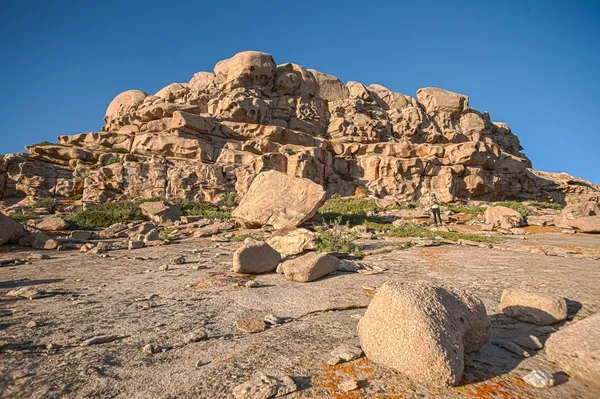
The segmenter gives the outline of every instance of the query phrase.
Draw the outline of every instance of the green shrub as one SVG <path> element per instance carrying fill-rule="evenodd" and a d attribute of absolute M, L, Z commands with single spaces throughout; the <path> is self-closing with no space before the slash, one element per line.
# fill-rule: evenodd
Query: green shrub
<path fill-rule="evenodd" d="M 225 207 L 235 207 L 237 204 L 237 194 L 234 192 L 224 194 L 216 203 L 218 206 Z"/>
<path fill-rule="evenodd" d="M 20 213 L 14 213 L 10 215 L 6 215 L 10 218 L 19 223 L 26 225 L 29 220 L 33 219 L 37 219 L 37 214 L 28 211 L 24 211 Z"/>
<path fill-rule="evenodd" d="M 396 246 L 396 250 L 404 250 L 409 249 L 415 246 L 415 244 L 411 241 L 407 241 L 409 242 L 404 242 L 399 244 Z"/>
<path fill-rule="evenodd" d="M 165 241 L 171 242 L 172 241 L 173 241 L 172 233 L 176 232 L 176 229 L 171 227 L 168 227 L 161 230 L 160 230 L 159 234 L 159 238 Z"/>
<path fill-rule="evenodd" d="M 130 152 L 126 149 L 122 148 L 112 148 L 111 147 L 110 152 L 118 154 L 127 154 Z"/>
<path fill-rule="evenodd" d="M 443 205 L 445 206 L 451 211 L 455 213 L 460 213 L 474 215 L 480 215 L 484 213 L 486 208 L 478 206 L 472 206 L 460 204 L 446 203 Z"/>
<path fill-rule="evenodd" d="M 360 249 L 354 242 L 357 238 L 348 225 L 341 225 L 341 219 L 337 219 L 325 227 L 317 228 L 318 236 L 315 249 L 320 252 L 333 252 L 346 253 L 356 255 L 360 255 Z"/>
<path fill-rule="evenodd" d="M 369 214 L 377 212 L 380 208 L 376 204 L 375 200 L 368 198 L 346 197 L 340 197 L 335 195 L 321 206 L 319 212 L 325 221 L 331 223 L 339 219 L 341 224 L 352 226 L 360 225 L 369 222 L 378 223 L 382 219 Z"/>
<path fill-rule="evenodd" d="M 93 205 L 88 209 L 81 209 L 74 212 L 64 218 L 68 221 L 76 228 L 83 229 L 101 227 L 108 227 L 113 224 L 120 222 L 124 222 L 140 220 L 146 219 L 139 208 L 139 202 L 125 201 L 119 202 L 106 203 Z"/>
<path fill-rule="evenodd" d="M 250 238 L 251 238 L 258 241 L 264 241 L 264 239 L 263 237 L 252 234 L 238 234 L 233 237 L 232 237 L 230 241 L 233 242 L 243 242 L 245 239 Z"/>
<path fill-rule="evenodd" d="M 504 201 L 500 202 L 494 203 L 494 206 L 503 206 L 514 210 L 520 213 L 523 217 L 527 217 L 529 215 L 529 211 L 526 205 L 520 202 L 514 201 Z"/>
<path fill-rule="evenodd" d="M 56 204 L 56 199 L 52 198 L 43 198 L 36 200 L 33 204 L 28 207 L 29 209 L 44 208 L 48 208 L 53 209 L 53 208 Z"/>
<path fill-rule="evenodd" d="M 107 166 L 112 164 L 119 163 L 121 162 L 120 158 L 114 156 L 110 158 L 109 158 L 106 163 L 105 165 Z"/>
<path fill-rule="evenodd" d="M 212 219 L 221 219 L 219 220 L 227 219 L 231 217 L 231 212 L 224 210 L 219 206 L 206 201 L 194 201 L 184 200 L 182 201 L 176 201 L 176 203 L 179 203 L 181 207 L 182 215 L 187 216 L 201 216 L 205 218 Z"/>
<path fill-rule="evenodd" d="M 546 209 L 561 210 L 565 207 L 562 205 L 557 203 L 543 202 L 535 202 L 531 204 L 539 208 Z"/>
<path fill-rule="evenodd" d="M 397 207 L 397 209 L 415 209 L 417 208 L 419 204 L 417 202 L 411 201 L 410 202 L 400 203 Z"/>

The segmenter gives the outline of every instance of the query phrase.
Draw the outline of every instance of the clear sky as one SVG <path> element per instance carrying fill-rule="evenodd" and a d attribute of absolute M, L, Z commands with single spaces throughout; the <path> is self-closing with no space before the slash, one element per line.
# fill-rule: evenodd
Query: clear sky
<path fill-rule="evenodd" d="M 511 0 L 497 1 L 355 1 L 184 1 L 112 1 L 57 1 L 3 0 L 0 15 L 0 69 L 0 153 L 24 151 L 22 146 L 46 140 L 54 141 L 58 135 L 100 130 L 107 105 L 117 94 L 128 89 L 140 89 L 152 94 L 173 81 L 187 82 L 196 71 L 212 71 L 214 63 L 248 48 L 271 53 L 277 63 L 292 62 L 340 77 L 343 81 L 354 80 L 367 84 L 379 83 L 393 90 L 414 96 L 419 87 L 435 86 L 469 95 L 471 107 L 490 113 L 493 120 L 508 123 L 521 142 L 536 169 L 568 173 L 600 183 L 600 98 L 600 1 Z"/>

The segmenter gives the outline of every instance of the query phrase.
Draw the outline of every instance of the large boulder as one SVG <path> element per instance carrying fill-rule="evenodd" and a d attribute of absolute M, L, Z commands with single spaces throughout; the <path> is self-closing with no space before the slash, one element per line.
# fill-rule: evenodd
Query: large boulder
<path fill-rule="evenodd" d="M 417 96 L 418 100 L 425 108 L 428 113 L 435 114 L 446 114 L 452 117 L 457 117 L 464 110 L 468 108 L 468 97 L 464 95 L 437 88 L 429 87 L 417 90 Z"/>
<path fill-rule="evenodd" d="M 509 229 L 524 226 L 525 224 L 523 217 L 518 211 L 502 206 L 489 206 L 485 212 L 484 216 L 487 224 L 491 224 L 493 228 L 501 228 L 509 230 Z"/>
<path fill-rule="evenodd" d="M 549 325 L 566 319 L 568 315 L 567 310 L 567 305 L 565 299 L 556 295 L 545 295 L 519 290 L 504 290 L 499 308 L 502 312 L 508 316 L 522 321 L 540 325 Z"/>
<path fill-rule="evenodd" d="M 277 229 L 295 227 L 312 217 L 325 200 L 325 190 L 319 185 L 309 180 L 288 175 L 284 173 L 275 171 L 267 171 L 259 174 L 253 181 L 248 191 L 232 214 L 240 223 L 249 228 L 271 225 Z"/>
<path fill-rule="evenodd" d="M 106 112 L 104 120 L 106 122 L 116 119 L 124 114 L 136 109 L 141 104 L 148 95 L 144 92 L 140 90 L 128 90 L 118 95 L 117 95 L 109 105 Z"/>
<path fill-rule="evenodd" d="M 0 245 L 8 243 L 17 243 L 21 237 L 23 237 L 27 233 L 24 227 L 19 223 L 7 217 L 0 213 Z"/>
<path fill-rule="evenodd" d="M 242 247 L 235 251 L 233 258 L 233 270 L 235 273 L 254 274 L 266 273 L 274 271 L 277 267 L 281 260 L 281 255 L 268 244 L 265 242 L 247 239 Z"/>
<path fill-rule="evenodd" d="M 600 214 L 594 216 L 589 216 L 580 218 L 575 220 L 571 222 L 571 227 L 572 227 L 586 233 L 600 233 Z"/>
<path fill-rule="evenodd" d="M 424 285 L 416 283 L 407 283 L 387 282 L 378 290 L 358 325 L 358 333 L 362 348 L 368 358 L 400 372 L 417 381 L 439 387 L 456 385 L 460 382 L 464 369 L 464 354 L 470 352 L 479 350 L 491 337 L 491 324 L 482 301 L 473 295 L 461 290 L 452 290 L 440 285 Z"/>
<path fill-rule="evenodd" d="M 559 364 L 569 376 L 582 380 L 590 385 L 600 386 L 600 314 L 596 314 L 567 327 L 551 335 L 545 344 L 546 349 L 546 353 L 549 359 Z"/>
<path fill-rule="evenodd" d="M 589 202 L 567 205 L 555 219 L 551 222 L 556 226 L 562 228 L 573 228 L 577 220 L 582 218 L 600 215 L 600 208 L 596 202 Z"/>
<path fill-rule="evenodd" d="M 284 256 L 290 256 L 299 254 L 303 252 L 314 248 L 314 242 L 316 238 L 316 233 L 306 229 L 300 228 L 287 228 L 275 231 L 267 241 L 267 243 L 277 250 L 281 254 Z"/>
<path fill-rule="evenodd" d="M 158 224 L 162 226 L 167 226 L 171 225 L 180 218 L 181 214 L 181 210 L 180 206 L 160 201 L 155 201 L 151 202 L 145 202 L 140 204 L 140 208 L 143 214 L 151 218 L 151 220 Z"/>
<path fill-rule="evenodd" d="M 313 252 L 285 262 L 282 265 L 282 270 L 287 280 L 299 282 L 310 282 L 336 271 L 340 263 L 339 259 L 331 255 Z"/>
<path fill-rule="evenodd" d="M 243 51 L 228 59 L 220 61 L 215 65 L 214 72 L 217 77 L 227 83 L 231 84 L 231 88 L 241 87 L 262 86 L 272 86 L 276 65 L 270 54 L 254 51 Z"/>

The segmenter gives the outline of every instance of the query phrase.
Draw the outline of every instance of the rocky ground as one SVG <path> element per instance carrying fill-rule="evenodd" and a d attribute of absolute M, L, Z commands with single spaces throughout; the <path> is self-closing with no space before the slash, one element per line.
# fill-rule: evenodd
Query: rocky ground
<path fill-rule="evenodd" d="M 88 255 L 77 251 L 41 252 L 51 255 L 49 259 L 33 259 L 21 265 L 6 265 L 0 268 L 0 396 L 8 398 L 118 397 L 129 398 L 229 398 L 234 387 L 258 375 L 291 376 L 300 389 L 288 396 L 295 398 L 436 398 L 440 397 L 483 398 L 600 398 L 600 391 L 564 374 L 558 366 L 548 361 L 544 350 L 515 353 L 514 343 L 531 334 L 543 341 L 555 331 L 597 312 L 600 304 L 600 235 L 562 234 L 559 229 L 531 227 L 524 236 L 506 236 L 500 244 L 419 246 L 398 250 L 399 237 L 359 241 L 366 256 L 361 262 L 384 269 L 374 273 L 335 273 L 310 283 L 294 283 L 275 273 L 249 276 L 231 273 L 233 253 L 242 243 L 194 237 L 169 245 Z M 468 355 L 462 383 L 456 388 L 431 389 L 363 358 L 330 366 L 331 351 L 343 344 L 358 344 L 357 324 L 377 289 L 386 281 L 415 281 L 438 282 L 469 290 L 484 301 L 493 326 L 493 338 L 478 352 Z M 539 293 L 559 294 L 568 299 L 569 321 L 556 325 L 542 327 L 508 318 L 497 310 L 503 289 L 511 288 L 532 289 Z M 527 384 L 521 378 L 534 368 L 554 373 L 557 387 L 538 389 Z M 236 324 L 241 318 L 263 320 L 268 315 L 277 315 L 284 323 L 266 326 L 265 331 L 243 332 Z M 18 246 L 2 246 L 0 260 L 26 259 L 31 251 Z M 34 299 L 6 296 L 10 291 L 26 287 Z M 358 389 L 342 392 L 347 380 L 356 381 Z M 101 336 L 111 342 L 87 344 L 85 340 Z M 184 264 L 171 264 L 170 259 L 184 255 Z M 257 281 L 257 288 L 245 287 L 248 280 Z M 261 330 L 265 324 L 245 321 Z"/>

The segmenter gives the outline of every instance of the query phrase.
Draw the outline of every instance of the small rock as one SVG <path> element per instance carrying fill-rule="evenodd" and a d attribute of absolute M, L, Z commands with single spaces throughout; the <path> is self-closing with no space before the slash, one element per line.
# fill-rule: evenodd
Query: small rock
<path fill-rule="evenodd" d="M 537 388 L 547 388 L 551 387 L 555 385 L 555 380 L 552 374 L 544 371 L 538 370 L 534 370 L 530 372 L 530 373 L 523 377 L 523 380 L 530 385 Z"/>
<path fill-rule="evenodd" d="M 87 346 L 106 343 L 114 341 L 120 338 L 120 336 L 116 335 L 105 335 L 103 336 L 98 336 L 87 339 L 81 342 L 80 346 Z"/>
<path fill-rule="evenodd" d="M 347 379 L 338 384 L 338 389 L 343 392 L 349 392 L 358 389 L 358 384 L 355 380 L 351 379 Z"/>
<path fill-rule="evenodd" d="M 186 258 L 182 255 L 179 256 L 171 258 L 171 263 L 175 265 L 180 265 L 185 263 L 186 262 Z"/>
<path fill-rule="evenodd" d="M 160 239 L 159 230 L 157 229 L 153 229 L 146 233 L 144 237 L 144 242 L 148 243 L 149 242 L 158 241 L 162 240 Z"/>
<path fill-rule="evenodd" d="M 255 288 L 260 286 L 260 285 L 257 281 L 253 280 L 250 280 L 245 283 L 245 287 L 250 288 Z"/>
<path fill-rule="evenodd" d="M 38 327 L 38 323 L 35 321 L 29 321 L 26 325 L 27 328 L 33 328 Z"/>
<path fill-rule="evenodd" d="M 29 255 L 28 253 L 27 259 L 34 259 L 41 260 L 50 259 L 50 257 L 48 254 L 40 253 L 30 253 Z"/>
<path fill-rule="evenodd" d="M 514 338 L 514 342 L 515 342 L 522 347 L 532 350 L 537 350 L 542 349 L 544 345 L 543 344 L 537 336 L 533 335 L 521 335 Z"/>
<path fill-rule="evenodd" d="M 241 331 L 249 333 L 255 333 L 263 331 L 266 329 L 266 325 L 264 321 L 259 319 L 251 318 L 244 318 L 236 320 L 236 327 Z"/>
<path fill-rule="evenodd" d="M 268 324 L 272 325 L 276 325 L 283 324 L 284 320 L 284 319 L 277 316 L 273 314 L 267 314 L 269 315 L 265 316 L 264 321 Z"/>
<path fill-rule="evenodd" d="M 132 239 L 128 241 L 128 249 L 130 250 L 143 248 L 144 247 L 144 243 L 145 242 Z"/>
<path fill-rule="evenodd" d="M 164 264 L 159 267 L 159 271 L 167 271 L 169 270 L 169 266 L 170 265 Z"/>
<path fill-rule="evenodd" d="M 41 298 L 47 296 L 49 296 L 40 291 L 27 287 L 20 287 L 20 288 L 8 292 L 6 295 L 12 297 L 19 297 L 29 299 L 31 299 L 29 300 Z"/>
<path fill-rule="evenodd" d="M 233 389 L 232 393 L 235 399 L 266 399 L 279 397 L 287 395 L 297 390 L 298 388 L 296 384 L 289 376 L 277 377 L 263 375 L 259 378 L 255 378 L 238 385 Z"/>
<path fill-rule="evenodd" d="M 142 347 L 142 353 L 146 355 L 151 355 L 157 351 L 155 347 L 151 344 L 146 344 L 146 345 Z"/>
<path fill-rule="evenodd" d="M 93 232 L 89 231 L 80 230 L 76 230 L 71 232 L 70 237 L 73 240 L 77 242 L 86 241 L 91 239 L 93 235 Z"/>
<path fill-rule="evenodd" d="M 555 295 L 543 295 L 536 293 L 518 290 L 504 290 L 501 299 L 500 310 L 506 315 L 521 321 L 532 323 L 539 325 L 547 325 L 552 324 L 567 318 L 567 308 L 566 301 L 562 297 Z"/>
<path fill-rule="evenodd" d="M 331 355 L 340 359 L 347 362 L 360 358 L 363 354 L 363 350 L 358 346 L 345 345 L 341 345 L 332 351 Z"/>
<path fill-rule="evenodd" d="M 191 332 L 184 337 L 184 342 L 189 343 L 197 342 L 208 339 L 208 333 L 204 330 L 196 330 Z"/>
<path fill-rule="evenodd" d="M 513 342 L 503 340 L 499 340 L 499 341 L 492 342 L 498 346 L 511 352 L 518 356 L 526 358 L 530 358 L 531 354 L 515 343 Z"/>
<path fill-rule="evenodd" d="M 48 352 L 54 352 L 59 350 L 60 349 L 60 345 L 53 343 L 51 343 L 47 345 L 46 348 Z"/>

